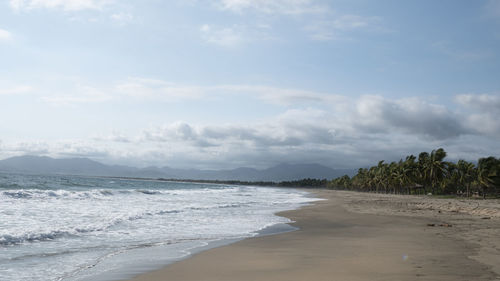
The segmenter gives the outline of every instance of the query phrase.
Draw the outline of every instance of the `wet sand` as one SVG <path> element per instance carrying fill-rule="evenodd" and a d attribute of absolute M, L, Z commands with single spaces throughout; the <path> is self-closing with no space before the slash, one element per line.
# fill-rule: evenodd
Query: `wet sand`
<path fill-rule="evenodd" d="M 138 276 L 135 281 L 154 280 L 185 281 L 189 280 L 220 281 L 258 281 L 273 280 L 277 281 L 334 280 L 344 281 L 371 280 L 500 280 L 500 215 L 497 201 L 453 200 L 449 204 L 447 200 L 422 197 L 387 195 L 321 190 L 313 190 L 314 195 L 327 199 L 297 210 L 280 213 L 294 221 L 299 230 L 280 234 L 246 239 L 230 245 L 208 250 L 158 270 Z M 483 212 L 473 213 L 482 207 Z M 470 204 L 472 211 L 466 210 Z"/>

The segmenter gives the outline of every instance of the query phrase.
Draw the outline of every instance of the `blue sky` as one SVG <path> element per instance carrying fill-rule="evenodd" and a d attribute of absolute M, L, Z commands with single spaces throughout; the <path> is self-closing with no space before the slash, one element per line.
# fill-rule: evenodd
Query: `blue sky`
<path fill-rule="evenodd" d="M 140 166 L 148 165 L 220 169 L 244 166 L 263 168 L 280 163 L 315 162 L 341 168 L 371 165 L 380 159 L 395 160 L 409 154 L 444 146 L 451 158 L 472 160 L 489 155 L 499 156 L 500 144 L 500 1 L 415 1 L 225 0 L 143 1 L 107 0 L 0 0 L 0 158 L 29 154 L 59 157 L 87 157 L 107 163 Z"/>

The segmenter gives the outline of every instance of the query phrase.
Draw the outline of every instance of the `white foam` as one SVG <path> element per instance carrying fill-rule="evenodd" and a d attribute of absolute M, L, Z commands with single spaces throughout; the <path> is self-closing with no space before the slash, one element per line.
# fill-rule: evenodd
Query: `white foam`
<path fill-rule="evenodd" d="M 37 189 L 31 178 L 29 188 L 0 188 L 0 280 L 78 280 L 93 274 L 92 268 L 113 256 L 120 255 L 125 256 L 134 249 L 155 246 L 176 245 L 173 255 L 184 256 L 188 248 L 200 244 L 192 242 L 253 236 L 256 231 L 274 224 L 287 223 L 288 219 L 272 215 L 279 211 L 296 208 L 301 204 L 315 199 L 305 197 L 303 192 L 288 189 L 153 182 L 74 178 L 69 179 L 76 184 L 62 188 L 58 185 L 52 188 Z M 46 182 L 51 179 L 42 178 Z"/>

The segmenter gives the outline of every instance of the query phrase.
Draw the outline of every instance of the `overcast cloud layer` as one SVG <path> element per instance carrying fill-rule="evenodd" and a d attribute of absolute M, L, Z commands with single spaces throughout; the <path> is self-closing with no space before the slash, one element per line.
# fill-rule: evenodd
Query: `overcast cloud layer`
<path fill-rule="evenodd" d="M 226 0 L 200 1 L 138 2 L 121 0 L 11 0 L 0 2 L 0 101 L 0 159 L 25 154 L 59 157 L 87 157 L 110 164 L 216 169 L 246 166 L 264 168 L 281 163 L 320 163 L 336 168 L 354 168 L 371 165 L 382 159 L 391 160 L 441 147 L 448 151 L 450 159 L 476 160 L 484 156 L 500 156 L 500 6 L 497 1 L 442 1 L 437 5 L 432 1 L 410 1 L 401 6 L 358 2 L 300 0 L 258 1 Z M 418 9 L 428 11 L 425 21 L 413 14 Z"/>

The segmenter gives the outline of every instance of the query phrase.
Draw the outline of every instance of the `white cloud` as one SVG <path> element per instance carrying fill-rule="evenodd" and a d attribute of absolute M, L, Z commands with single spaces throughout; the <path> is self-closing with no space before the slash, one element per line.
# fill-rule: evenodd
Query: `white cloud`
<path fill-rule="evenodd" d="M 144 146 L 162 148 L 163 152 L 169 151 L 165 158 L 177 163 L 189 163 L 213 168 L 221 166 L 225 168 L 236 167 L 233 165 L 265 167 L 282 162 L 293 161 L 297 162 L 300 157 L 305 161 L 319 155 L 318 151 L 332 150 L 331 146 L 335 145 L 334 131 L 331 131 L 322 119 L 324 113 L 313 109 L 294 110 L 261 123 L 213 125 L 190 124 L 183 122 L 178 122 L 144 130 L 142 141 Z M 298 116 L 302 117 L 302 120 L 291 120 Z M 305 153 L 311 153 L 307 157 Z"/>
<path fill-rule="evenodd" d="M 115 22 L 121 25 L 124 25 L 132 21 L 134 18 L 132 14 L 128 13 L 120 12 L 122 13 L 116 13 L 111 15 L 110 18 Z"/>
<path fill-rule="evenodd" d="M 472 111 L 465 115 L 465 124 L 473 130 L 480 134 L 496 137 L 500 137 L 500 115 L 500 94 L 482 94 L 478 95 L 470 94 L 463 94 L 455 97 L 455 101 L 470 111 Z"/>
<path fill-rule="evenodd" d="M 166 102 L 174 102 L 182 100 L 198 99 L 204 96 L 205 92 L 203 88 L 196 86 L 191 86 L 179 85 L 161 80 L 142 78 L 129 78 L 128 80 L 118 83 L 112 88 L 116 96 L 126 96 L 144 100 L 156 100 Z"/>
<path fill-rule="evenodd" d="M 270 14 L 284 14 L 295 15 L 315 13 L 324 13 L 328 11 L 328 7 L 315 4 L 315 1 L 309 0 L 219 0 L 218 5 L 221 9 L 239 13 L 245 10 L 253 10 L 259 12 Z"/>
<path fill-rule="evenodd" d="M 180 122 L 145 130 L 143 134 L 143 141 L 168 144 L 172 147 L 188 146 L 192 149 L 205 151 L 219 149 L 225 150 L 232 148 L 242 151 L 255 151 L 272 154 L 279 150 L 286 149 L 290 151 L 322 151 L 326 153 L 354 153 L 358 150 L 387 153 L 397 142 L 397 147 L 444 145 L 461 136 L 473 135 L 475 132 L 470 128 L 463 126 L 459 115 L 442 106 L 428 103 L 417 98 L 397 100 L 390 100 L 376 96 L 364 96 L 343 105 L 342 110 L 329 111 L 311 107 L 306 109 L 290 109 L 274 118 L 255 123 L 216 125 L 196 125 Z"/>
<path fill-rule="evenodd" d="M 0 28 L 0 42 L 3 41 L 7 41 L 11 39 L 12 37 L 11 33 L 8 31 Z"/>
<path fill-rule="evenodd" d="M 444 105 L 434 104 L 420 98 L 389 99 L 378 96 L 362 96 L 356 99 L 345 95 L 304 90 L 257 85 L 219 85 L 205 86 L 176 84 L 163 80 L 133 77 L 107 87 L 80 85 L 64 92 L 72 94 L 60 94 L 56 91 L 45 90 L 51 95 L 43 95 L 42 100 L 53 105 L 62 106 L 82 104 L 127 101 L 146 103 L 170 103 L 224 99 L 229 102 L 238 103 L 241 98 L 254 100 L 290 109 L 307 107 L 331 111 L 321 119 L 337 125 L 327 128 L 338 133 L 355 134 L 357 130 L 372 134 L 384 134 L 394 132 L 413 135 L 435 140 L 443 140 L 469 134 L 476 134 L 488 136 L 500 136 L 500 129 L 495 120 L 500 119 L 500 95 L 458 95 L 454 100 L 466 110 L 452 110 Z M 34 90 L 29 86 L 0 87 L 0 95 L 7 95 L 27 93 Z"/>
<path fill-rule="evenodd" d="M 381 21 L 381 17 L 367 17 L 356 15 L 343 15 L 333 19 L 323 20 L 316 21 L 306 26 L 304 30 L 310 32 L 311 39 L 321 41 L 327 41 L 348 38 L 351 32 L 363 30 L 368 31 L 379 31 L 383 30 L 380 25 Z"/>
<path fill-rule="evenodd" d="M 50 149 L 48 144 L 43 141 L 30 141 L 32 142 L 24 141 L 16 142 L 11 143 L 7 142 L 2 142 L 1 153 L 2 151 L 2 156 L 7 157 L 26 154 L 35 155 L 43 155 L 49 153 Z"/>
<path fill-rule="evenodd" d="M 345 95 L 318 92 L 298 89 L 282 88 L 260 85 L 219 85 L 205 86 L 176 84 L 163 80 L 133 77 L 106 87 L 82 85 L 66 91 L 72 94 L 56 94 L 44 95 L 41 99 L 46 102 L 57 106 L 61 106 L 96 103 L 127 101 L 146 103 L 171 103 L 220 99 L 237 103 L 241 98 L 257 100 L 264 103 L 288 108 L 305 107 L 331 110 L 323 119 L 337 125 L 327 128 L 339 134 L 358 135 L 357 131 L 372 134 L 384 134 L 394 132 L 422 137 L 434 140 L 442 140 L 469 134 L 478 134 L 492 136 L 500 135 L 500 130 L 494 121 L 500 119 L 500 99 L 498 95 L 460 95 L 455 98 L 456 102 L 466 108 L 468 112 L 454 111 L 442 105 L 434 104 L 419 98 L 412 98 L 392 100 L 377 96 L 363 96 L 355 99 Z M 28 93 L 32 87 L 18 86 L 0 90 L 0 94 Z M 175 129 L 169 129 L 170 134 Z"/>
<path fill-rule="evenodd" d="M 180 167 L 203 168 L 234 168 L 238 166 L 251 166 L 263 168 L 282 162 L 318 162 L 335 167 L 356 167 L 373 164 L 379 159 L 396 160 L 405 155 L 440 147 L 444 147 L 453 157 L 474 160 L 500 148 L 500 138 L 498 122 L 493 118 L 497 111 L 494 106 L 484 109 L 486 105 L 498 103 L 498 97 L 491 95 L 461 95 L 456 98 L 465 106 L 474 103 L 470 113 L 459 109 L 453 110 L 446 106 L 431 103 L 421 98 L 399 99 L 389 99 L 378 96 L 345 97 L 341 107 L 334 109 L 313 107 L 301 108 L 291 107 L 277 115 L 253 122 L 232 122 L 224 124 L 212 124 L 190 123 L 181 121 L 145 128 L 129 135 L 113 130 L 110 134 L 85 140 L 63 140 L 54 142 L 34 141 L 13 142 L 3 141 L 0 156 L 4 157 L 26 153 L 53 156 L 78 156 L 89 157 L 106 162 Z M 481 108 L 489 114 L 482 115 Z M 164 83 L 154 80 L 150 83 Z"/>
<path fill-rule="evenodd" d="M 203 40 L 207 43 L 229 48 L 234 47 L 250 42 L 254 41 L 258 39 L 258 35 L 250 30 L 246 27 L 241 25 L 234 25 L 227 27 L 222 27 L 205 24 L 200 27 L 201 36 Z"/>
<path fill-rule="evenodd" d="M 292 17 L 295 20 L 292 26 L 298 23 L 302 30 L 307 32 L 311 40 L 326 41 L 344 39 L 350 39 L 350 34 L 361 31 L 380 32 L 387 32 L 391 31 L 381 25 L 382 21 L 382 17 L 340 13 L 332 9 L 330 4 L 313 0 L 216 0 L 216 6 L 223 11 L 228 11 L 240 14 L 244 13 L 253 12 L 257 13 L 256 22 L 262 19 L 261 14 Z M 245 30 L 241 30 L 241 26 L 235 26 L 218 28 L 208 25 L 202 25 L 201 31 L 205 33 L 204 40 L 226 46 L 233 46 L 241 43 L 244 41 L 253 41 L 247 39 L 255 36 L 250 30 L 258 30 L 257 26 L 265 26 L 268 28 L 274 26 L 269 22 L 264 23 L 258 23 L 254 26 L 245 28 Z M 273 36 L 267 35 L 267 37 L 277 38 L 276 34 Z M 290 28 L 288 21 L 287 28 Z"/>
<path fill-rule="evenodd" d="M 485 111 L 500 114 L 500 94 L 481 94 L 477 95 L 473 94 L 462 94 L 456 96 L 455 101 L 460 104 L 467 107 L 477 109 L 481 112 Z"/>
<path fill-rule="evenodd" d="M 107 102 L 112 100 L 113 96 L 105 91 L 94 87 L 78 85 L 72 94 L 54 94 L 41 97 L 41 100 L 56 106 L 64 106 L 77 104 L 96 103 Z"/>
<path fill-rule="evenodd" d="M 183 106 L 189 106 L 188 101 L 223 100 L 234 107 L 247 106 L 241 102 L 253 99 L 252 105 L 257 109 L 260 103 L 276 105 L 265 107 L 274 109 L 275 115 L 265 115 L 244 121 L 228 119 L 226 123 L 204 123 L 183 122 L 143 124 L 135 124 L 135 131 L 115 131 L 87 139 L 63 142 L 46 146 L 37 144 L 10 146 L 13 154 L 23 151 L 45 153 L 49 155 L 86 155 L 102 159 L 160 165 L 195 166 L 209 168 L 244 166 L 249 165 L 263 167 L 282 162 L 323 162 L 333 166 L 346 166 L 342 159 L 352 159 L 349 166 L 370 164 L 377 159 L 386 159 L 439 147 L 454 147 L 453 154 L 461 157 L 460 151 L 467 151 L 467 157 L 480 157 L 479 152 L 473 149 L 478 142 L 487 145 L 490 150 L 500 149 L 500 144 L 496 145 L 491 140 L 500 140 L 500 96 L 495 94 L 483 95 L 459 95 L 454 99 L 459 106 L 455 108 L 445 104 L 438 104 L 420 97 L 397 99 L 366 95 L 357 97 L 296 89 L 281 88 L 261 85 L 215 85 L 211 86 L 181 85 L 162 80 L 135 77 L 104 87 L 81 86 L 65 91 L 73 94 L 45 96 L 44 101 L 59 105 L 73 105 L 89 107 L 94 103 L 109 103 L 105 106 L 114 106 L 115 102 L 125 101 L 128 105 L 139 102 L 146 107 L 152 104 L 184 101 Z M 8 94 L 26 91 L 21 87 L 16 90 L 3 91 Z M 475 143 L 465 142 L 475 139 Z"/>
<path fill-rule="evenodd" d="M 475 114 L 468 115 L 465 122 L 466 125 L 474 130 L 478 133 L 483 135 L 500 137 L 500 124 L 498 120 L 500 120 L 500 115 L 495 115 L 487 113 L 473 113 Z"/>
<path fill-rule="evenodd" d="M 143 141 L 162 142 L 178 145 L 187 144 L 200 148 L 213 147 L 237 146 L 255 149 L 267 149 L 273 147 L 280 147 L 285 146 L 296 147 L 306 144 L 328 144 L 333 142 L 332 132 L 324 121 L 324 112 L 312 109 L 305 110 L 292 110 L 286 113 L 264 123 L 246 124 L 208 125 L 203 126 L 199 125 L 193 125 L 183 122 L 179 122 L 155 128 L 144 130 L 143 135 Z M 295 118 L 298 116 L 302 117 L 299 119 Z"/>
<path fill-rule="evenodd" d="M 30 86 L 24 85 L 21 85 L 17 86 L 3 88 L 0 88 L 0 96 L 5 95 L 13 95 L 24 94 L 32 91 L 34 89 Z"/>
<path fill-rule="evenodd" d="M 459 115 L 451 111 L 444 106 L 429 103 L 417 98 L 391 100 L 378 96 L 362 96 L 356 103 L 356 112 L 354 115 L 354 125 L 368 132 L 377 133 L 389 134 L 395 131 L 406 134 L 426 137 L 439 140 L 448 139 L 470 133 L 469 129 L 463 126 Z"/>
<path fill-rule="evenodd" d="M 344 103 L 343 110 L 333 112 L 312 107 L 304 109 L 292 108 L 276 116 L 259 122 L 247 123 L 211 124 L 205 125 L 176 122 L 143 130 L 142 134 L 133 145 L 149 148 L 148 153 L 155 151 L 163 157 L 164 165 L 175 163 L 186 166 L 230 168 L 236 165 L 265 167 L 282 162 L 318 162 L 337 167 L 353 167 L 372 164 L 379 159 L 397 160 L 401 156 L 440 147 L 451 148 L 450 152 L 457 157 L 465 157 L 470 160 L 482 156 L 479 151 L 472 150 L 478 142 L 486 144 L 492 149 L 496 149 L 500 146 L 481 136 L 481 132 L 472 130 L 457 113 L 441 105 L 429 103 L 419 98 L 392 100 L 377 96 L 363 96 Z M 345 159 L 350 159 L 346 165 Z"/>
<path fill-rule="evenodd" d="M 283 105 L 287 105 L 299 103 L 326 103 L 340 105 L 347 101 L 345 96 L 328 93 L 323 93 L 298 89 L 280 88 L 267 86 L 249 85 L 222 85 L 215 88 L 235 93 L 248 93 L 259 98 L 260 99 L 269 103 Z"/>
<path fill-rule="evenodd" d="M 125 143 L 130 143 L 134 141 L 133 139 L 127 136 L 121 132 L 117 130 L 113 130 L 109 135 L 102 135 L 96 136 L 92 138 L 94 141 L 102 142 L 106 142 Z"/>
<path fill-rule="evenodd" d="M 87 157 L 99 160 L 109 159 L 114 153 L 125 153 L 123 147 L 119 147 L 115 142 L 112 149 L 106 145 L 101 145 L 91 140 L 85 140 L 67 139 L 65 140 L 52 141 L 42 140 L 5 141 L 0 143 L 0 157 L 3 158 L 22 155 L 32 155 L 56 157 Z"/>
<path fill-rule="evenodd" d="M 61 9 L 67 11 L 92 10 L 99 10 L 111 3 L 115 0 L 10 0 L 10 5 L 13 10 L 18 11 L 36 9 L 40 8 L 53 9 Z"/>
<path fill-rule="evenodd" d="M 43 96 L 41 100 L 50 104 L 58 106 L 64 106 L 80 104 L 95 103 L 114 102 L 126 99 L 137 101 L 152 102 L 177 102 L 185 100 L 189 100 L 200 99 L 205 95 L 206 89 L 195 86 L 188 86 L 178 85 L 160 80 L 141 78 L 131 78 L 115 83 L 110 86 L 99 86 L 79 84 L 73 89 L 68 90 L 63 94 L 57 93 L 60 91 L 55 91 Z"/>
<path fill-rule="evenodd" d="M 136 100 L 147 102 L 165 102 L 170 103 L 193 100 L 199 100 L 219 97 L 233 99 L 244 96 L 260 100 L 269 104 L 273 104 L 287 106 L 295 104 L 323 104 L 321 103 L 332 104 L 341 107 L 348 101 L 347 96 L 305 90 L 254 85 L 214 85 L 208 86 L 188 85 L 178 84 L 162 80 L 137 77 L 132 77 L 108 86 L 85 85 L 80 83 L 73 89 L 68 89 L 65 94 L 57 94 L 61 90 L 53 91 L 45 91 L 52 93 L 43 96 L 41 100 L 58 105 L 65 105 L 83 103 L 94 103 L 116 101 L 126 99 Z M 30 89 L 25 87 L 23 88 L 16 88 L 17 91 Z M 14 88 L 8 91 L 12 92 Z"/>

